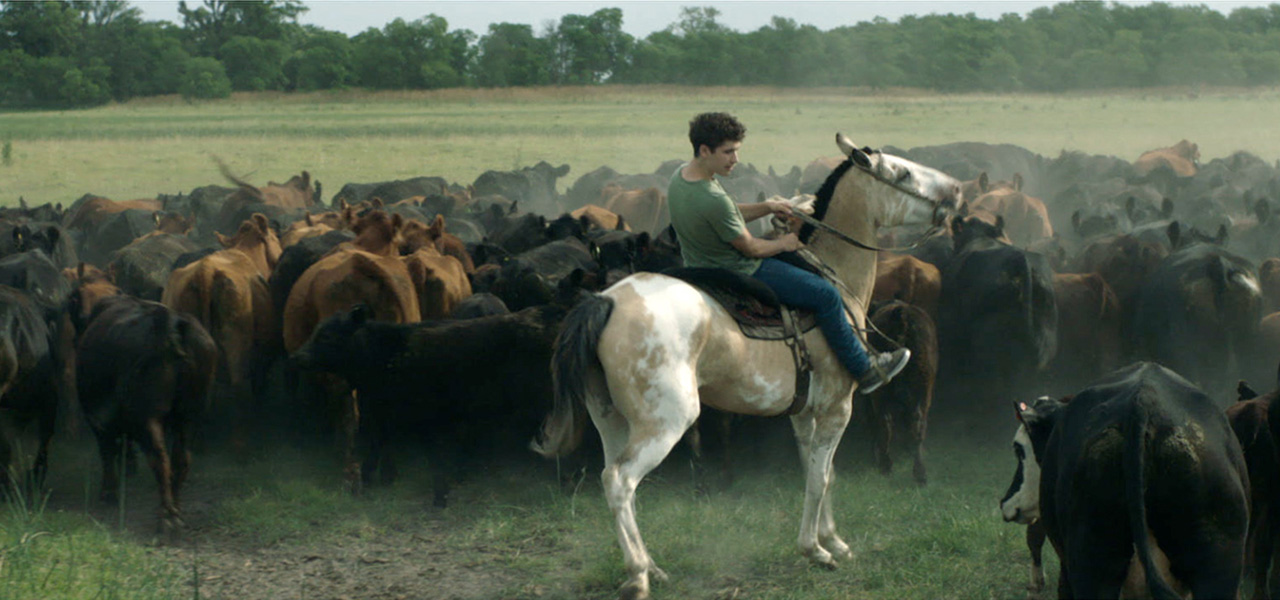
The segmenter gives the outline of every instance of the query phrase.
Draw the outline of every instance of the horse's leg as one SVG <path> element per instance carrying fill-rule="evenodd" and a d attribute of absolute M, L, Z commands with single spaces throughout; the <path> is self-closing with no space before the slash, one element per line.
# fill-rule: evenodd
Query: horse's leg
<path fill-rule="evenodd" d="M 607 501 L 615 516 L 620 545 L 629 576 L 620 591 L 620 599 L 635 600 L 649 598 L 649 578 L 651 574 L 660 581 L 666 581 L 667 575 L 653 563 L 642 540 L 635 517 L 635 491 L 641 480 L 665 458 L 697 418 L 698 404 L 681 398 L 672 390 L 657 396 L 667 401 L 655 410 L 648 410 L 655 401 L 631 399 L 626 401 L 631 407 L 642 406 L 645 410 L 630 410 L 629 418 L 616 408 L 603 412 L 590 401 L 591 415 L 603 442 L 605 459 L 602 481 Z M 651 380 L 651 385 L 659 389 L 672 387 Z M 621 398 L 623 394 L 615 394 L 614 399 Z"/>
<path fill-rule="evenodd" d="M 800 530 L 799 543 L 801 552 L 814 563 L 830 568 L 837 566 L 832 555 L 847 558 L 853 554 L 850 548 L 837 534 L 829 491 L 834 478 L 833 460 L 836 448 L 850 417 L 852 403 L 839 400 L 836 404 L 819 409 L 810 414 L 793 417 L 792 422 L 800 445 L 802 462 L 805 468 L 806 482 L 804 509 Z"/>

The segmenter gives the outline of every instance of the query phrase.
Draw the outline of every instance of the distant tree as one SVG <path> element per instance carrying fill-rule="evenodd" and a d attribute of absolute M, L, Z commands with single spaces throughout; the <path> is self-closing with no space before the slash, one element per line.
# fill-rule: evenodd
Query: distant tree
<path fill-rule="evenodd" d="M 219 49 L 219 54 L 228 76 L 234 90 L 247 91 L 278 90 L 283 88 L 285 83 L 284 66 L 287 51 L 284 43 L 278 40 L 267 40 L 244 36 L 234 36 Z"/>
<path fill-rule="evenodd" d="M 179 91 L 184 98 L 191 99 L 213 99 L 229 97 L 232 91 L 231 81 L 226 76 L 224 65 L 216 59 L 209 57 L 195 57 L 188 61 L 179 85 Z"/>
<path fill-rule="evenodd" d="M 300 27 L 296 22 L 297 16 L 309 10 L 300 0 L 203 0 L 202 5 L 190 8 L 185 0 L 179 0 L 179 11 L 183 18 L 183 28 L 187 35 L 191 50 L 195 55 L 221 57 L 220 52 L 224 45 L 237 35 L 267 40 L 284 40 L 289 36 L 298 34 Z"/>
<path fill-rule="evenodd" d="M 489 87 L 544 85 L 551 82 L 551 42 L 535 37 L 531 26 L 524 24 L 498 23 L 489 25 L 488 33 L 479 39 L 474 69 L 474 78 L 477 85 Z"/>
<path fill-rule="evenodd" d="M 588 16 L 572 14 L 564 15 L 551 36 L 554 47 L 554 75 L 558 83 L 581 84 L 604 83 L 628 61 L 634 44 L 634 38 L 622 30 L 623 17 L 621 9 L 605 7 Z"/>
<path fill-rule="evenodd" d="M 289 89 L 304 91 L 341 88 L 352 83 L 354 76 L 352 70 L 353 46 L 347 35 L 310 27 L 300 46 L 287 61 L 284 68 Z"/>
<path fill-rule="evenodd" d="M 471 33 L 465 30 L 448 32 L 447 20 L 433 14 L 411 22 L 397 18 L 380 30 L 371 28 L 353 38 L 353 63 L 360 83 L 368 87 L 384 89 L 429 89 L 458 86 L 465 82 L 463 75 L 470 56 L 468 52 Z"/>
<path fill-rule="evenodd" d="M 18 50 L 34 58 L 76 56 L 82 43 L 80 14 L 72 4 L 49 0 L 32 1 L 22 0 L 2 0 L 0 4 L 0 50 Z"/>

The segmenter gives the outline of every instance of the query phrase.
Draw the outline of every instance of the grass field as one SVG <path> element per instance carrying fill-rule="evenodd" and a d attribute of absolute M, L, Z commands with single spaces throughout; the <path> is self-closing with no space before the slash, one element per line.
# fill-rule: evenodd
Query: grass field
<path fill-rule="evenodd" d="M 625 173 L 652 172 L 662 161 L 686 155 L 686 123 L 694 113 L 722 109 L 738 115 L 750 128 L 742 160 L 783 170 L 835 152 L 834 133 L 843 131 L 860 144 L 907 148 L 964 141 L 1016 144 L 1051 157 L 1065 149 L 1134 159 L 1144 150 L 1166 146 L 1185 138 L 1199 143 L 1205 161 L 1246 149 L 1270 161 L 1280 157 L 1280 92 L 1274 90 L 1156 91 L 1093 95 L 956 96 L 894 92 L 872 94 L 839 89 L 799 90 L 760 88 L 608 87 L 384 93 L 345 92 L 301 95 L 237 95 L 228 100 L 190 104 L 175 98 L 146 99 L 84 111 L 0 113 L 0 144 L 10 144 L 9 159 L 0 166 L 0 204 L 14 204 L 20 195 L 31 203 L 70 202 L 88 192 L 122 200 L 179 192 L 222 181 L 209 155 L 220 155 L 239 173 L 250 173 L 251 182 L 282 181 L 305 168 L 326 185 L 326 200 L 343 184 L 433 175 L 468 184 L 485 170 L 517 168 L 543 160 L 572 167 L 562 186 L 605 164 Z"/>
<path fill-rule="evenodd" d="M 485 170 L 517 168 L 544 160 L 573 167 L 561 186 L 604 164 L 626 173 L 650 172 L 664 160 L 686 156 L 686 120 L 704 109 L 733 111 L 750 127 L 743 161 L 783 169 L 834 153 L 833 134 L 844 131 L 862 145 L 910 147 L 965 141 L 1017 144 L 1050 157 L 1065 149 L 1127 158 L 1187 138 L 1200 144 L 1204 161 L 1246 149 L 1270 161 L 1280 157 L 1280 92 L 1275 90 L 1161 91 L 1071 96 L 951 96 L 830 90 L 613 88 L 248 96 L 196 105 L 162 97 L 78 112 L 0 112 L 0 204 L 71 202 L 86 192 L 127 200 L 222 182 L 210 155 L 220 156 L 252 182 L 282 181 L 305 168 L 324 183 L 326 200 L 344 184 L 433 174 L 467 184 Z M 529 456 L 467 479 L 446 511 L 430 508 L 430 477 L 422 464 L 406 464 L 401 482 L 356 499 L 342 492 L 334 461 L 291 448 L 271 448 L 247 465 L 217 455 L 197 457 L 186 506 L 194 540 L 175 546 L 156 545 L 149 532 L 156 496 L 148 473 L 134 476 L 122 511 L 96 503 L 97 460 L 91 442 L 56 438 L 48 497 L 5 501 L 0 507 L 0 600 L 88 599 L 501 598 L 609 598 L 624 578 L 621 556 L 595 471 L 573 494 L 560 491 L 545 465 Z M 654 587 L 655 598 L 724 600 L 937 599 L 1024 599 L 1028 563 L 1022 528 L 1001 522 L 996 505 L 1012 474 L 1011 425 L 980 434 L 953 427 L 944 419 L 930 424 L 930 486 L 917 488 L 905 463 L 888 479 L 870 469 L 865 439 L 848 435 L 841 450 L 835 492 L 837 521 L 856 558 L 835 573 L 809 567 L 795 548 L 803 486 L 792 446 L 762 446 L 740 466 L 738 481 L 726 490 L 696 493 L 686 464 L 674 456 L 639 488 L 639 523 L 654 558 L 673 578 Z M 343 587 L 309 570 L 320 562 L 369 581 L 390 582 L 385 589 Z M 1045 551 L 1050 587 L 1057 573 L 1052 550 Z M 401 569 L 399 579 L 377 570 Z"/>

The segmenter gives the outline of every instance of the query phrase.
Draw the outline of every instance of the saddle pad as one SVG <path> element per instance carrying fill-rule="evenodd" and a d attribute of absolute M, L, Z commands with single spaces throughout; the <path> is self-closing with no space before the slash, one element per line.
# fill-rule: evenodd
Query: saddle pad
<path fill-rule="evenodd" d="M 710 268 L 680 267 L 664 270 L 662 274 L 678 278 L 697 287 L 719 302 L 738 324 L 743 334 L 749 338 L 767 340 L 780 340 L 787 339 L 782 320 L 781 305 L 773 291 L 760 281 L 726 269 Z M 816 327 L 816 318 L 811 310 L 794 308 L 797 328 L 802 334 Z"/>

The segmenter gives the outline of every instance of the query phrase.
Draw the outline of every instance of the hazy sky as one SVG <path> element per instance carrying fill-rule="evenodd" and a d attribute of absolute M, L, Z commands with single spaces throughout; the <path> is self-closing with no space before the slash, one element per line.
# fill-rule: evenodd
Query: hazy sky
<path fill-rule="evenodd" d="M 450 29 L 468 29 L 483 36 L 490 23 L 529 23 L 540 36 L 546 23 L 557 23 L 564 14 L 588 15 L 602 8 L 616 7 L 623 11 L 623 30 L 641 39 L 678 21 L 681 8 L 688 6 L 712 6 L 720 11 L 719 22 L 739 32 L 751 32 L 768 25 L 772 16 L 789 17 L 799 23 L 813 25 L 823 30 L 870 20 L 878 16 L 894 21 L 903 16 L 935 13 L 976 14 L 979 18 L 994 19 L 1006 13 L 1025 14 L 1037 7 L 1055 5 L 1057 1 L 1015 0 L 960 1 L 956 0 L 873 1 L 771 1 L 767 0 L 711 1 L 636 0 L 608 2 L 592 0 L 556 1 L 536 0 L 468 1 L 368 0 L 307 0 L 309 11 L 300 17 L 300 22 L 353 35 L 372 27 L 379 28 L 398 17 L 411 21 L 433 13 L 446 19 Z M 166 20 L 181 24 L 177 0 L 133 0 L 132 4 L 143 9 L 145 20 Z M 1253 1 L 1217 0 L 1204 2 L 1173 1 L 1168 4 L 1203 4 L 1225 14 L 1240 6 L 1265 6 L 1276 0 Z M 200 6 L 200 0 L 188 0 L 188 6 Z M 1122 2 L 1126 4 L 1148 4 L 1144 2 Z"/>

